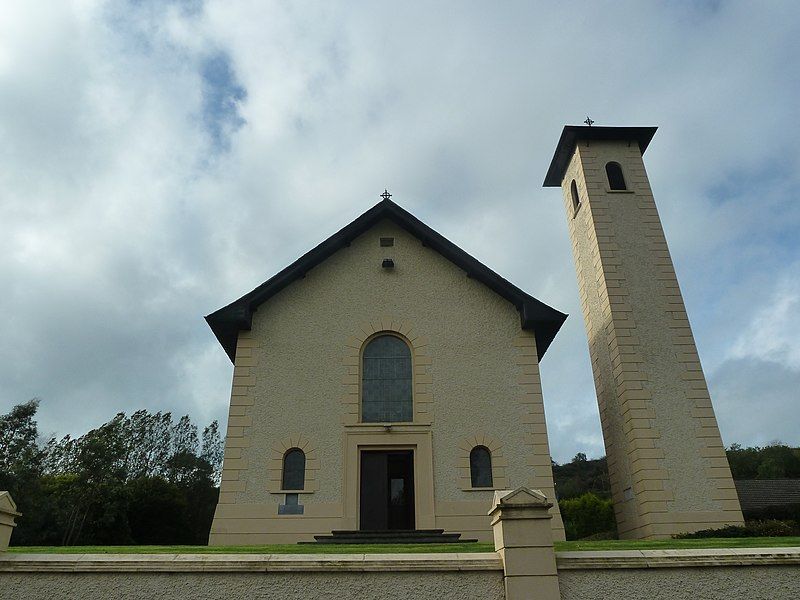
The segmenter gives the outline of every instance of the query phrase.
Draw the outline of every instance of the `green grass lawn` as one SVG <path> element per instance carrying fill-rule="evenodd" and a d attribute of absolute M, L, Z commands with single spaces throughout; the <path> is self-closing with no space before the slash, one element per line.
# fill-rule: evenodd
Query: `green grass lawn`
<path fill-rule="evenodd" d="M 588 551 L 609 550 L 676 549 L 707 548 L 753 548 L 776 547 L 800 547 L 800 537 L 749 537 L 745 538 L 713 538 L 691 539 L 676 539 L 645 541 L 631 540 L 577 541 L 555 542 L 556 551 L 565 551 L 584 550 Z"/>
<path fill-rule="evenodd" d="M 22 547 L 18 546 L 9 548 L 9 552 L 22 553 L 42 553 L 65 554 L 85 553 L 96 554 L 151 554 L 234 553 L 261 554 L 309 554 L 330 553 L 334 554 L 357 553 L 399 553 L 492 552 L 494 548 L 492 543 L 455 543 L 451 544 L 398 544 L 376 545 L 297 545 L 293 544 L 250 546 L 92 546 L 49 547 L 45 546 Z M 800 547 L 800 537 L 763 537 L 759 538 L 717 538 L 647 541 L 625 541 L 621 540 L 556 542 L 555 547 L 557 551 L 579 551 L 700 548 Z"/>

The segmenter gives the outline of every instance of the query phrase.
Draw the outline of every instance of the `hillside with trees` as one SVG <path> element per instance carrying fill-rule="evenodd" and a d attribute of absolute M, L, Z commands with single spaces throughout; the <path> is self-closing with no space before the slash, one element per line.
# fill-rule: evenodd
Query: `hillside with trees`
<path fill-rule="evenodd" d="M 611 498 L 606 458 L 588 459 L 585 454 L 579 453 L 568 463 L 563 464 L 553 463 L 553 472 L 558 500 L 568 539 L 599 538 L 615 537 L 616 529 Z M 791 479 L 800 478 L 800 448 L 794 448 L 778 442 L 762 447 L 745 447 L 734 443 L 726 452 L 734 480 L 751 479 Z"/>
<path fill-rule="evenodd" d="M 170 413 L 138 411 L 128 416 L 121 412 L 108 422 L 78 438 L 51 439 L 41 446 L 35 417 L 40 402 L 32 400 L 16 406 L 7 414 L 0 416 L 0 489 L 10 491 L 22 513 L 12 539 L 14 545 L 167 544 L 206 544 L 216 502 L 224 442 L 216 420 L 200 431 L 187 415 L 174 420 Z"/>
<path fill-rule="evenodd" d="M 41 443 L 35 417 L 40 403 L 36 399 L 13 407 L 9 413 L 0 416 L 0 490 L 9 490 L 22 512 L 11 542 L 15 545 L 41 545 L 206 544 L 217 499 L 224 442 L 216 420 L 200 431 L 187 415 L 175 420 L 170 413 L 137 411 L 128 416 L 121 412 L 103 425 L 77 438 L 66 436 Z M 552 463 L 556 492 L 568 539 L 611 538 L 617 536 L 605 457 L 590 460 L 581 452 L 567 464 Z M 734 443 L 726 452 L 734 479 L 767 479 L 800 478 L 800 449 L 777 443 L 762 447 L 744 447 Z"/>

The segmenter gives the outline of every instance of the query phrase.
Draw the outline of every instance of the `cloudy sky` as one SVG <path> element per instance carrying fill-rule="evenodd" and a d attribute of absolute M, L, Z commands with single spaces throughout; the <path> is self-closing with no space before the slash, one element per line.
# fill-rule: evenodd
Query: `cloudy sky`
<path fill-rule="evenodd" d="M 800 442 L 800 75 L 800 6 L 795 2 L 676 1 L 672 2 L 345 2 L 4 0 L 0 16 L 0 413 L 32 397 L 41 397 L 40 430 L 45 433 L 81 433 L 120 412 L 144 408 L 190 414 L 199 423 L 225 418 L 232 367 L 202 317 L 257 285 L 374 204 L 386 186 L 399 204 L 520 287 L 571 316 L 541 364 L 546 407 L 555 460 L 568 460 L 578 451 L 601 456 L 602 439 L 560 190 L 540 187 L 562 126 L 591 116 L 600 125 L 658 125 L 646 162 L 726 443 Z"/>

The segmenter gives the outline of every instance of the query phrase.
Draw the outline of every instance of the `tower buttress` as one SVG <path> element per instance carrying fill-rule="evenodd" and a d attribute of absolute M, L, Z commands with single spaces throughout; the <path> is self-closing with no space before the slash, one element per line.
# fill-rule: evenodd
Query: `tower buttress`
<path fill-rule="evenodd" d="M 630 539 L 666 538 L 674 534 L 743 523 L 741 510 L 686 311 L 642 158 L 656 127 L 597 127 L 565 126 L 544 183 L 545 187 L 562 187 L 606 450 L 613 501 L 620 537 Z"/>

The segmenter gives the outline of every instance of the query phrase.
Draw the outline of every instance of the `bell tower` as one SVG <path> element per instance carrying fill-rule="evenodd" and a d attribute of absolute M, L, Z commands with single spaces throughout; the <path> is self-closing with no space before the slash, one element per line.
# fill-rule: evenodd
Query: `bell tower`
<path fill-rule="evenodd" d="M 667 538 L 673 534 L 742 523 L 742 515 L 687 314 L 643 162 L 643 155 L 657 128 L 653 127 L 603 127 L 565 126 L 543 185 L 562 188 L 604 437 L 613 500 L 620 538 L 627 539 Z"/>

